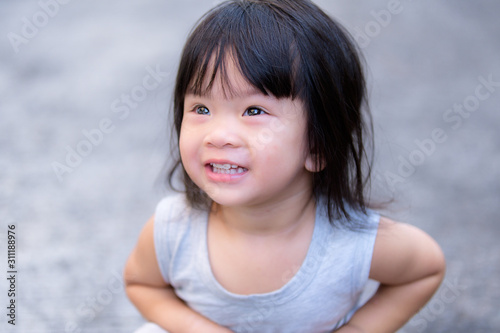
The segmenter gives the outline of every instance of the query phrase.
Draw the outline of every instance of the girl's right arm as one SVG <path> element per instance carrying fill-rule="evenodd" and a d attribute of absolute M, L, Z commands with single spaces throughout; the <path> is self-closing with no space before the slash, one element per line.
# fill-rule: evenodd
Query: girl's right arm
<path fill-rule="evenodd" d="M 164 329 L 171 333 L 195 332 L 212 333 L 225 333 L 232 332 L 228 329 L 220 326 L 201 315 L 190 308 L 180 299 L 176 295 L 172 287 L 166 283 L 163 279 L 158 266 L 154 245 L 153 231 L 154 227 L 154 216 L 147 223 L 140 234 L 138 242 L 127 261 L 124 272 L 125 290 L 130 300 L 147 320 L 155 323 Z"/>

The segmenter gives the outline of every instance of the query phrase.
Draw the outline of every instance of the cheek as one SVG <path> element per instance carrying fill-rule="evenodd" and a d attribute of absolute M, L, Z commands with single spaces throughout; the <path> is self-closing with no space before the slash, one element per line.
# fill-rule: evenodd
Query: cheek
<path fill-rule="evenodd" d="M 279 150 L 277 151 L 284 150 L 293 151 L 297 154 L 303 155 L 301 153 L 305 152 L 307 140 L 306 135 L 305 129 L 300 126 L 294 125 L 296 126 L 289 126 L 280 132 L 279 131 L 272 141 L 273 148 Z"/>
<path fill-rule="evenodd" d="M 181 130 L 178 141 L 180 154 L 182 159 L 187 147 L 186 144 L 186 138 L 185 131 L 181 129 Z"/>
<path fill-rule="evenodd" d="M 287 165 L 293 168 L 299 167 L 305 163 L 306 152 L 307 150 L 305 134 L 300 128 L 296 128 L 288 127 L 288 128 L 279 132 L 269 132 L 270 135 L 267 137 L 267 141 L 261 140 L 256 142 L 265 142 L 265 144 L 257 145 L 256 154 L 263 156 L 263 162 L 269 165 L 277 166 L 278 172 L 280 167 L 283 168 Z"/>
<path fill-rule="evenodd" d="M 292 122 L 288 120 L 285 121 L 274 119 L 271 122 L 260 128 L 254 129 L 248 134 L 249 141 L 249 145 L 257 150 L 270 149 L 276 149 L 278 150 L 292 146 L 292 148 L 299 149 L 299 147 L 304 146 L 305 138 L 305 130 L 300 124 Z"/>
<path fill-rule="evenodd" d="M 194 157 L 196 144 L 196 140 L 194 135 L 185 129 L 181 128 L 179 139 L 179 146 L 180 156 L 183 163 L 185 167 L 189 167 L 189 163 Z"/>

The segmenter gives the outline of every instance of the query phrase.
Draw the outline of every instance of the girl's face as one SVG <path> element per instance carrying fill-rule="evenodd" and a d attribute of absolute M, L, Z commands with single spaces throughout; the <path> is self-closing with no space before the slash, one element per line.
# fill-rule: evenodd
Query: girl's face
<path fill-rule="evenodd" d="M 263 94 L 245 80 L 233 64 L 227 64 L 227 84 L 222 85 L 219 73 L 215 79 L 212 89 L 206 95 L 200 96 L 188 92 L 185 97 L 184 110 L 179 142 L 182 163 L 189 177 L 217 203 L 223 206 L 252 206 L 277 202 L 298 194 L 309 194 L 312 188 L 310 168 L 311 159 L 307 151 L 306 126 L 306 113 L 301 101 L 288 98 L 279 99 Z"/>

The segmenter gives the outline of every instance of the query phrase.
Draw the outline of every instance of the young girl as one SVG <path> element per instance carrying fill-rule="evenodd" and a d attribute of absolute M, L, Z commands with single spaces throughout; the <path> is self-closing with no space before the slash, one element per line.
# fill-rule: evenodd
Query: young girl
<path fill-rule="evenodd" d="M 223 3 L 207 13 L 188 39 L 183 52 L 175 88 L 174 113 L 180 159 L 176 166 L 183 171 L 185 193 L 164 198 L 144 228 L 125 268 L 126 291 L 130 299 L 150 323 L 136 332 L 313 332 L 393 332 L 404 325 L 431 297 L 442 281 L 445 263 L 440 248 L 428 235 L 411 226 L 391 221 L 368 208 L 364 193 L 369 167 L 365 162 L 364 140 L 365 118 L 361 110 L 365 94 L 364 79 L 356 49 L 345 31 L 309 0 L 234 0 Z M 377 292 L 363 305 L 360 298 L 369 278 L 381 282 Z"/>

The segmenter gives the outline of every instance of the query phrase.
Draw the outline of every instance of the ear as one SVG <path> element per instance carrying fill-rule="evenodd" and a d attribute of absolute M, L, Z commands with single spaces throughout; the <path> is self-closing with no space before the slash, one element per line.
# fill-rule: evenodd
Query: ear
<path fill-rule="evenodd" d="M 326 166 L 326 164 L 324 160 L 319 161 L 318 158 L 317 154 L 308 154 L 305 161 L 305 169 L 311 172 L 319 172 L 323 170 Z"/>

